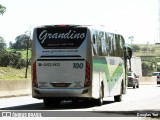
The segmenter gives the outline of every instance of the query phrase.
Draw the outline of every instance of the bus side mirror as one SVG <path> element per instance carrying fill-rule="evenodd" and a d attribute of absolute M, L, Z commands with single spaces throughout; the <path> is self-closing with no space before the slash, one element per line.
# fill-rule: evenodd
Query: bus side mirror
<path fill-rule="evenodd" d="M 132 49 L 129 47 L 125 47 L 124 50 L 124 54 L 126 59 L 131 59 L 132 57 Z"/>

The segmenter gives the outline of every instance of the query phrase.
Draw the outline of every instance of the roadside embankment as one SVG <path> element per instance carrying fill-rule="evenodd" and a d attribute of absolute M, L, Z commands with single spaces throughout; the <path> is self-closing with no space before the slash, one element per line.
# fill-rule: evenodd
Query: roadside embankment
<path fill-rule="evenodd" d="M 0 98 L 3 97 L 10 97 L 17 96 L 30 95 L 31 93 L 31 80 L 0 80 Z M 140 77 L 139 79 L 140 85 L 150 85 L 148 84 L 152 85 L 156 85 L 156 78 L 154 77 Z"/>

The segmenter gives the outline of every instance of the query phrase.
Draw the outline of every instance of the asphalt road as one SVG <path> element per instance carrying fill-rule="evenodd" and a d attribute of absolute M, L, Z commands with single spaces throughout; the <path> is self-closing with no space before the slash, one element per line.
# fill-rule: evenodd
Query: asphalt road
<path fill-rule="evenodd" d="M 39 109 L 43 111 L 41 115 L 43 116 L 48 115 L 48 117 L 99 117 L 146 117 L 144 116 L 150 117 L 150 114 L 153 118 L 153 116 L 157 118 L 157 114 L 160 118 L 160 86 L 156 85 L 141 85 L 140 88 L 136 89 L 130 88 L 127 89 L 127 94 L 123 96 L 123 101 L 121 102 L 114 102 L 113 97 L 112 97 L 105 99 L 103 106 L 95 106 L 91 104 L 89 105 L 82 101 L 77 104 L 73 103 L 70 101 L 65 101 L 57 108 L 54 107 L 50 108 L 45 108 L 42 100 L 38 100 L 33 98 L 30 96 L 17 97 L 7 98 L 0 98 L 0 110 L 2 111 L 15 110 L 19 112 L 23 110 L 25 110 L 22 112 L 28 111 L 32 112 L 34 111 L 39 112 Z"/>

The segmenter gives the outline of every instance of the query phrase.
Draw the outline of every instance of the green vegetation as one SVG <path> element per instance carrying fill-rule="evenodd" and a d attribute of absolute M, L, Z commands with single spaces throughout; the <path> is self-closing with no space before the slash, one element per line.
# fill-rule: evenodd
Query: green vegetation
<path fill-rule="evenodd" d="M 9 52 L 14 51 L 21 53 L 22 57 L 22 59 L 26 59 L 27 51 L 26 49 L 18 50 L 9 48 L 5 49 Z M 28 59 L 32 58 L 31 57 L 31 49 L 29 49 L 28 52 Z"/>
<path fill-rule="evenodd" d="M 0 4 L 0 15 L 3 15 L 6 10 L 6 7 L 5 7 Z"/>
<path fill-rule="evenodd" d="M 158 57 L 160 57 L 160 45 L 148 44 L 149 45 L 141 44 L 135 44 L 134 46 L 133 44 L 134 54 L 132 55 L 137 56 L 143 56 L 141 57 L 145 56 Z M 139 47 L 138 49 L 136 48 Z"/>
<path fill-rule="evenodd" d="M 26 51 L 27 47 L 29 49 L 28 54 L 28 58 L 30 61 L 31 55 L 31 54 L 30 50 L 32 41 L 31 42 L 30 36 L 29 36 L 25 34 L 20 34 L 22 35 L 17 36 L 15 40 L 15 43 L 10 42 L 10 47 L 11 49 L 6 48 L 6 44 L 4 38 L 0 36 L 0 80 L 20 80 L 25 79 L 26 66 L 28 66 L 27 62 L 26 61 Z M 6 7 L 0 4 L 0 15 L 3 15 L 5 13 L 6 9 Z M 31 75 L 31 71 L 29 66 L 28 71 L 28 75 L 27 73 L 28 79 L 30 79 Z M 29 60 L 28 64 L 30 62 Z"/>
<path fill-rule="evenodd" d="M 153 72 L 158 71 L 160 71 L 160 45 L 148 44 L 144 45 L 146 44 L 135 44 L 131 46 L 133 47 L 133 49 L 134 53 L 133 51 L 133 56 L 136 56 L 141 57 L 142 63 L 142 72 L 143 76 L 151 76 Z"/>
<path fill-rule="evenodd" d="M 26 68 L 26 52 L 27 54 L 26 50 L 22 49 L 24 50 L 18 50 L 6 48 L 7 49 L 0 50 L 0 80 L 22 80 L 27 79 L 25 78 Z M 29 79 L 31 79 L 31 70 L 29 69 L 31 69 L 29 66 L 28 70 L 27 78 Z M 29 50 L 28 53 L 29 65 L 30 65 L 31 54 L 31 50 Z"/>

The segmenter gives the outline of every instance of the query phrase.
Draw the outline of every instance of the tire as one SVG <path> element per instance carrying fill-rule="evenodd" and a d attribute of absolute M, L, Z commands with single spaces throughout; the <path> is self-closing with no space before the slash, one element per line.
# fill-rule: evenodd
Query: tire
<path fill-rule="evenodd" d="M 137 83 L 137 88 L 139 88 L 139 83 Z"/>
<path fill-rule="evenodd" d="M 114 101 L 117 102 L 121 102 L 122 100 L 122 86 L 121 88 L 120 95 L 114 96 Z"/>
<path fill-rule="evenodd" d="M 43 99 L 44 106 L 48 108 L 51 107 L 51 100 L 47 99 Z"/>
<path fill-rule="evenodd" d="M 136 83 L 133 85 L 133 89 L 136 89 Z"/>
<path fill-rule="evenodd" d="M 43 99 L 44 105 L 44 106 L 48 108 L 53 107 L 51 106 L 58 107 L 60 105 L 61 101 L 60 100 L 48 99 Z"/>
<path fill-rule="evenodd" d="M 118 96 L 114 96 L 115 103 L 116 102 L 121 102 L 122 100 L 122 95 L 116 95 Z"/>
<path fill-rule="evenodd" d="M 100 93 L 100 97 L 101 98 L 97 99 L 94 100 L 96 105 L 98 106 L 102 106 L 103 105 L 103 101 L 104 93 L 102 85 L 103 86 L 102 84 Z"/>

